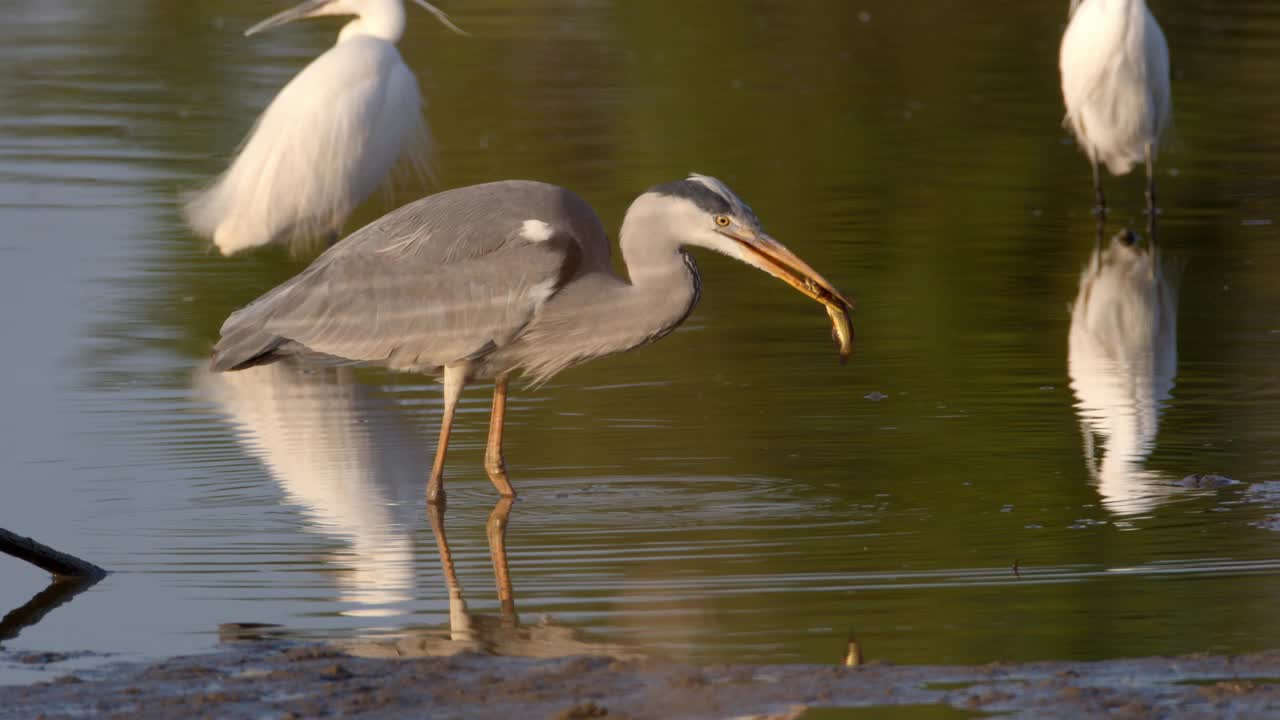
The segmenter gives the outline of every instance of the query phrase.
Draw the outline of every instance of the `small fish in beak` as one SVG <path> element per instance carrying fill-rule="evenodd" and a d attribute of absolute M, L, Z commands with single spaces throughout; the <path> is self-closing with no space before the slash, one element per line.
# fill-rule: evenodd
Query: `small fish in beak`
<path fill-rule="evenodd" d="M 786 282 L 806 296 L 823 304 L 832 323 L 832 334 L 843 365 L 852 354 L 854 335 L 849 314 L 855 304 L 849 300 L 815 270 L 782 244 L 765 234 L 735 225 L 721 233 L 739 242 L 744 250 L 742 260 Z"/>
<path fill-rule="evenodd" d="M 832 323 L 832 337 L 838 351 L 842 365 L 847 362 L 852 353 L 853 347 L 853 333 L 848 308 L 842 305 L 832 304 L 825 304 L 825 308 Z"/>

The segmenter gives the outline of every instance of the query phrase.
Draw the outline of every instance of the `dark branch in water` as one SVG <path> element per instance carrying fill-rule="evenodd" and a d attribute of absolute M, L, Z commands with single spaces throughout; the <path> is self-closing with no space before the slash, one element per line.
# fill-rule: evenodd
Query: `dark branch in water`
<path fill-rule="evenodd" d="M 32 564 L 51 573 L 57 578 L 87 578 L 97 580 L 105 577 L 107 571 L 91 563 L 61 552 L 37 542 L 30 538 L 19 536 L 0 527 L 0 551 Z"/>

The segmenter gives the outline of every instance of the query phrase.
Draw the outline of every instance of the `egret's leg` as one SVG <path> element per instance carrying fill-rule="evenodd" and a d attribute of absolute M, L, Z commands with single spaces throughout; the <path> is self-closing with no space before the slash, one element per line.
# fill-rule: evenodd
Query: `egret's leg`
<path fill-rule="evenodd" d="M 491 481 L 503 498 L 514 498 L 516 493 L 509 482 L 505 466 L 502 447 L 504 430 L 508 380 L 505 375 L 498 377 L 495 381 L 490 427 L 485 459 L 485 467 Z"/>
<path fill-rule="evenodd" d="M 465 381 L 465 368 L 447 365 L 444 369 L 443 385 L 444 389 L 444 409 L 441 421 L 440 433 L 433 465 L 427 486 L 427 500 L 429 504 L 442 503 L 446 500 L 443 488 L 443 473 L 448 443 L 457 402 L 460 396 Z"/>
<path fill-rule="evenodd" d="M 1090 158 L 1092 170 L 1092 174 L 1095 192 L 1096 210 L 1099 216 L 1105 218 L 1107 211 L 1105 198 L 1102 187 L 1100 170 L 1096 158 Z"/>
<path fill-rule="evenodd" d="M 505 538 L 508 522 L 514 499 L 510 497 L 502 497 L 490 513 L 486 527 L 500 602 L 502 619 L 505 624 L 514 625 L 517 621 L 512 584 L 510 577 L 505 542 Z"/>
<path fill-rule="evenodd" d="M 1106 221 L 1105 217 L 1102 213 L 1098 213 L 1096 220 L 1095 250 L 1094 254 L 1096 269 L 1101 270 L 1103 251 L 1105 244 L 1105 227 Z"/>
<path fill-rule="evenodd" d="M 1146 194 L 1148 219 L 1147 228 L 1149 241 L 1153 246 L 1155 242 L 1156 209 L 1154 162 L 1153 146 L 1148 142 L 1145 147 L 1145 155 L 1147 175 L 1147 185 Z"/>

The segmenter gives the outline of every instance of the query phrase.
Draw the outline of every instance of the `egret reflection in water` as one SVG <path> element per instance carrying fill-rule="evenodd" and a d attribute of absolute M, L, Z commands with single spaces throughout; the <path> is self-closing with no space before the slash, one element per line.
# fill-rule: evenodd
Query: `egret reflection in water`
<path fill-rule="evenodd" d="M 392 399 L 354 380 L 346 368 L 305 369 L 289 361 L 233 373 L 216 374 L 200 371 L 196 383 L 230 418 L 245 449 L 260 459 L 290 501 L 304 508 L 317 531 L 351 542 L 351 551 L 338 554 L 331 561 L 346 570 L 337 575 L 343 594 L 340 599 L 357 605 L 348 615 L 399 615 L 394 605 L 409 600 L 413 586 L 413 534 L 422 522 L 417 510 L 423 469 L 430 462 L 422 449 L 424 443 L 408 429 Z"/>
<path fill-rule="evenodd" d="M 1068 368 L 1084 439 L 1085 461 L 1107 508 L 1118 515 L 1147 512 L 1159 504 L 1162 497 L 1181 490 L 1143 466 L 1146 458 L 1154 451 L 1163 404 L 1170 398 L 1176 377 L 1177 353 L 1176 343 L 1177 289 L 1157 250 L 1127 229 L 1094 250 L 1080 279 L 1079 290 L 1071 311 Z"/>

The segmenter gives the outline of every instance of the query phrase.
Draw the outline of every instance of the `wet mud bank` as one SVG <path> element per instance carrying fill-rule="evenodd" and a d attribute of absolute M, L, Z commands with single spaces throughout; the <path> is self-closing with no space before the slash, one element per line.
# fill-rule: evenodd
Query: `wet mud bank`
<path fill-rule="evenodd" d="M 899 666 L 877 663 L 855 667 L 813 666 L 689 665 L 599 656 L 537 659 L 466 653 L 451 656 L 396 659 L 357 657 L 332 646 L 262 643 L 209 655 L 176 658 L 145 665 L 125 665 L 26 686 L 0 687 L 0 718 L 293 718 L 334 717 L 391 718 L 418 717 L 472 719 L 507 717 L 571 720 L 579 718 L 804 718 L 807 709 L 934 705 L 1013 718 L 1280 718 L 1280 650 L 1239 656 L 1192 655 L 1083 663 L 1051 662 L 973 666 Z"/>

